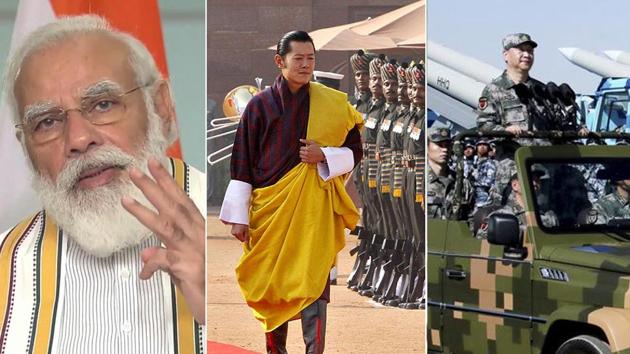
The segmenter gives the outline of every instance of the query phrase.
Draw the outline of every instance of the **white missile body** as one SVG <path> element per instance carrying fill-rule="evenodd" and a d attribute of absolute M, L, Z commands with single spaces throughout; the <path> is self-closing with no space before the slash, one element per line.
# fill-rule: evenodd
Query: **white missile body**
<path fill-rule="evenodd" d="M 427 53 L 428 58 L 443 65 L 460 72 L 479 82 L 486 84 L 491 82 L 495 78 L 502 74 L 502 70 L 486 63 L 431 41 L 428 41 L 427 45 L 430 49 Z"/>
<path fill-rule="evenodd" d="M 461 102 L 473 108 L 477 108 L 479 99 L 484 88 L 485 84 L 470 77 L 445 66 L 431 59 L 427 59 L 427 84 L 432 87 Z"/>
<path fill-rule="evenodd" d="M 603 53 L 611 59 L 621 64 L 628 65 L 630 65 L 630 53 L 628 52 L 617 50 L 608 50 Z"/>
<path fill-rule="evenodd" d="M 630 66 L 621 64 L 588 51 L 578 48 L 559 48 L 559 50 L 569 61 L 578 66 L 597 75 L 604 77 L 630 77 Z"/>

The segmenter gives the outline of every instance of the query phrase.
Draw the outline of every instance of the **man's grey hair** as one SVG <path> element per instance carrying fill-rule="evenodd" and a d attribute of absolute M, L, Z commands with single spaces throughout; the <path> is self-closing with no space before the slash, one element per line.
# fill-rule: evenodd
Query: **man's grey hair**
<path fill-rule="evenodd" d="M 129 49 L 129 62 L 135 75 L 135 81 L 138 86 L 150 85 L 142 89 L 144 100 L 149 113 L 155 110 L 153 98 L 162 78 L 153 57 L 143 43 L 131 35 L 112 28 L 104 18 L 94 15 L 81 15 L 83 16 L 64 17 L 43 26 L 30 33 L 16 50 L 9 61 L 5 75 L 5 96 L 8 103 L 14 124 L 19 124 L 23 120 L 20 116 L 15 95 L 15 85 L 24 61 L 32 54 L 75 36 L 86 34 L 104 34 L 122 42 Z M 167 130 L 167 140 L 172 142 L 176 136 L 176 124 L 172 123 Z M 24 145 L 24 139 L 22 135 L 21 140 Z"/>

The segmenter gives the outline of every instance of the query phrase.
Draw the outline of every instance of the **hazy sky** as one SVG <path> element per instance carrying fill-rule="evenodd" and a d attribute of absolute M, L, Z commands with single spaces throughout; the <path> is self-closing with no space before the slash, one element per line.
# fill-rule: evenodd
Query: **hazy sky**
<path fill-rule="evenodd" d="M 519 1 L 503 0 L 428 0 L 427 26 L 429 40 L 433 41 L 502 69 L 504 65 L 501 53 L 501 40 L 506 33 L 523 32 L 529 33 L 538 44 L 535 53 L 535 62 L 531 72 L 532 76 L 544 82 L 553 81 L 558 84 L 566 82 L 578 93 L 592 94 L 601 78 L 571 63 L 558 51 L 558 47 L 576 47 L 603 55 L 603 50 L 617 50 L 630 51 L 630 1 L 614 0 L 524 0 Z"/>

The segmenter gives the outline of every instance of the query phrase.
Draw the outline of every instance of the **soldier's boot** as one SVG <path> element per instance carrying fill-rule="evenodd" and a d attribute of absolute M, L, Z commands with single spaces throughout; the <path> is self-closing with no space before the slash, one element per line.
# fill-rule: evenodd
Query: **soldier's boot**
<path fill-rule="evenodd" d="M 389 262 L 384 268 L 388 271 L 390 275 L 383 294 L 381 298 L 381 302 L 387 305 L 388 302 L 394 301 L 398 301 L 397 292 L 398 285 L 400 277 L 399 267 L 404 266 L 403 261 L 402 255 L 404 240 L 399 239 L 395 241 L 393 252 Z M 396 305 L 392 305 L 397 307 L 397 302 Z"/>
<path fill-rule="evenodd" d="M 274 330 L 266 333 L 266 346 L 267 354 L 287 354 L 286 345 L 288 330 L 288 322 L 286 322 Z"/>
<path fill-rule="evenodd" d="M 370 262 L 367 273 L 358 288 L 359 290 L 359 294 L 363 296 L 372 297 L 373 293 L 372 285 L 374 281 L 374 277 L 377 270 L 380 266 L 381 261 L 378 256 L 379 256 L 379 251 L 382 246 L 383 242 L 383 236 L 374 233 L 372 240 L 370 251 Z"/>
<path fill-rule="evenodd" d="M 409 277 L 409 283 L 404 296 L 403 300 L 399 306 L 400 308 L 411 309 L 419 308 L 419 304 L 418 300 L 421 295 L 422 294 L 418 295 L 418 287 L 422 288 L 422 284 L 424 277 L 422 273 L 423 269 L 424 269 L 419 262 L 421 257 L 418 253 L 418 251 L 414 249 L 414 250 L 410 252 L 409 267 L 407 273 Z"/>
<path fill-rule="evenodd" d="M 421 296 L 422 298 L 423 289 L 424 285 L 424 281 L 423 277 L 421 273 L 424 269 L 422 266 L 417 272 L 413 284 L 413 288 L 409 296 L 409 299 L 407 303 L 403 304 L 402 308 L 409 309 L 420 309 L 422 302 Z"/>
<path fill-rule="evenodd" d="M 316 301 L 301 311 L 301 318 L 303 337 L 306 348 L 306 354 L 324 354 L 326 326 L 326 314 L 327 302 L 324 300 L 316 300 Z"/>
<path fill-rule="evenodd" d="M 372 298 L 375 301 L 380 302 L 382 297 L 385 293 L 387 289 L 387 285 L 391 277 L 392 269 L 391 265 L 392 263 L 392 258 L 394 255 L 395 244 L 396 240 L 385 240 L 382 247 L 381 252 L 381 258 L 382 260 L 378 275 L 377 280 L 374 285 L 374 294 Z"/>
<path fill-rule="evenodd" d="M 369 255 L 366 250 L 368 246 L 369 239 L 370 233 L 365 229 L 361 227 L 357 227 L 357 233 L 359 241 L 359 245 L 349 251 L 352 256 L 356 255 L 355 263 L 352 270 L 349 275 L 347 283 L 347 287 L 357 292 L 357 286 L 361 278 L 365 271 L 367 259 Z"/>

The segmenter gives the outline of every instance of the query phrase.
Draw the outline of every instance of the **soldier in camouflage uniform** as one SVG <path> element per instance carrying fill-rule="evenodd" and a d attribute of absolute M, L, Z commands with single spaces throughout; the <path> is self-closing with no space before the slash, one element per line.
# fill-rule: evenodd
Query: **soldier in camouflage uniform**
<path fill-rule="evenodd" d="M 537 113 L 519 99 L 515 86 L 522 84 L 530 88 L 535 84 L 541 82 L 530 77 L 529 73 L 534 61 L 534 49 L 537 45 L 528 34 L 522 33 L 510 34 L 503 38 L 503 54 L 507 67 L 503 74 L 495 79 L 485 87 L 479 100 L 478 109 L 477 125 L 480 131 L 508 131 L 517 136 L 524 131 L 539 130 L 543 123 Z M 531 141 L 524 140 L 519 143 L 526 145 L 531 145 Z"/>
<path fill-rule="evenodd" d="M 517 96 L 517 90 L 521 84 L 530 89 L 537 84 L 544 85 L 539 81 L 530 77 L 529 72 L 534 62 L 534 49 L 538 46 L 527 33 L 513 33 L 503 38 L 503 56 L 507 66 L 505 71 L 484 88 L 478 103 L 478 109 L 477 126 L 480 131 L 509 131 L 517 137 L 526 131 L 550 130 L 554 128 L 543 115 L 544 108 L 531 98 L 527 104 Z M 496 179 L 496 194 L 502 194 L 510 178 L 506 173 L 514 168 L 513 154 L 518 145 L 550 145 L 549 141 L 542 139 L 516 139 L 514 145 L 505 141 L 497 143 L 497 158 L 499 162 Z M 585 127 L 575 125 L 575 129 L 580 129 L 580 134 L 584 135 L 588 132 Z"/>
<path fill-rule="evenodd" d="M 426 202 L 427 214 L 429 218 L 438 218 L 447 219 L 452 204 L 452 197 L 454 185 L 454 173 L 448 166 L 449 158 L 451 154 L 451 133 L 449 128 L 436 128 L 432 127 L 428 133 L 428 148 L 427 155 L 428 159 L 427 174 L 428 189 L 426 195 Z"/>
<path fill-rule="evenodd" d="M 475 148 L 474 141 L 468 139 L 465 144 L 464 154 L 463 159 L 464 157 L 464 177 L 468 179 L 472 177 L 473 173 L 476 168 Z"/>
<path fill-rule="evenodd" d="M 507 203 L 502 207 L 494 211 L 488 215 L 488 218 L 493 215 L 499 213 L 513 215 L 517 217 L 521 233 L 524 233 L 527 223 L 525 217 L 525 205 L 521 191 L 522 188 L 519 182 L 517 175 L 516 166 L 510 172 L 512 175 L 510 180 L 511 192 L 511 196 L 507 198 Z M 558 226 L 558 219 L 554 212 L 549 210 L 540 213 L 542 224 L 547 227 L 551 227 Z M 540 177 L 545 173 L 542 171 L 538 171 L 534 170 L 532 174 L 533 189 L 537 193 L 540 189 Z M 487 238 L 487 220 L 479 229 L 476 234 L 478 238 Z"/>
<path fill-rule="evenodd" d="M 621 219 L 630 220 L 630 168 L 621 165 L 618 170 L 608 172 L 610 180 L 614 185 L 614 191 L 604 196 L 594 203 L 591 212 L 592 215 L 596 217 L 595 224 L 607 224 L 610 220 L 617 219 Z"/>
<path fill-rule="evenodd" d="M 515 88 L 518 84 L 523 84 L 529 88 L 536 84 L 542 84 L 541 82 L 530 77 L 529 73 L 534 61 L 534 49 L 537 45 L 528 34 L 522 33 L 510 34 L 503 38 L 503 55 L 507 68 L 502 74 L 485 87 L 479 100 L 478 107 L 477 127 L 481 131 L 508 131 L 517 136 L 525 131 L 540 130 L 546 129 L 543 119 L 538 113 L 539 109 L 532 109 L 536 103 L 531 101 L 529 105 L 520 101 Z M 503 142 L 497 142 L 497 149 L 498 170 L 496 178 L 496 195 L 501 195 L 509 182 L 510 176 L 506 173 L 515 167 L 513 158 L 513 154 L 517 146 Z M 516 139 L 519 145 L 545 144 L 544 142 L 527 139 Z"/>
<path fill-rule="evenodd" d="M 475 203 L 476 208 L 482 207 L 489 204 L 491 202 L 490 195 L 490 190 L 493 185 L 494 187 L 497 168 L 496 162 L 488 157 L 490 146 L 487 139 L 482 137 L 478 140 L 476 144 L 478 160 L 477 161 L 477 168 L 474 173 Z"/>

